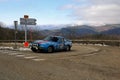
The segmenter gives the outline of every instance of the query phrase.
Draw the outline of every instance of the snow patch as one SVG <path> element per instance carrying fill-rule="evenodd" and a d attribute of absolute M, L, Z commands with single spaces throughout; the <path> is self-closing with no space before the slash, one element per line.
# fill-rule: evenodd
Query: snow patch
<path fill-rule="evenodd" d="M 25 51 L 31 51 L 31 49 L 29 48 L 22 47 L 15 49 L 12 47 L 8 47 L 0 46 L 0 50 L 12 50 Z"/>
<path fill-rule="evenodd" d="M 13 50 L 13 47 L 5 47 L 1 46 L 0 49 L 3 50 Z"/>
<path fill-rule="evenodd" d="M 22 47 L 18 49 L 21 51 L 31 51 L 31 49 L 29 48 L 24 48 Z"/>

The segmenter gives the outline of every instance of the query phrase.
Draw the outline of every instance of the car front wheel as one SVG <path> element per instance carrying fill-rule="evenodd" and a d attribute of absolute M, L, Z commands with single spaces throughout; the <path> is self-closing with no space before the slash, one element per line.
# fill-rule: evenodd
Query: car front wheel
<path fill-rule="evenodd" d="M 47 52 L 49 53 L 53 53 L 54 51 L 53 47 L 50 46 L 50 48 L 49 46 Z"/>
<path fill-rule="evenodd" d="M 39 51 L 35 48 L 31 48 L 32 51 L 36 53 Z"/>

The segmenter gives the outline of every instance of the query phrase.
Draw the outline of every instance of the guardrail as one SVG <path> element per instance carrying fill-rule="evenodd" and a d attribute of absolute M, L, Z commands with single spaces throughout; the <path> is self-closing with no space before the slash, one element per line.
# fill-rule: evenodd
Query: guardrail
<path fill-rule="evenodd" d="M 73 43 L 86 44 L 100 44 L 105 45 L 116 46 L 120 46 L 120 40 L 72 40 Z M 15 41 L 16 40 L 0 40 L 0 43 L 14 43 Z M 19 43 L 23 43 L 25 41 L 23 40 L 17 40 L 16 42 Z M 34 40 L 28 40 L 28 42 L 32 42 Z"/>
<path fill-rule="evenodd" d="M 0 43 L 12 43 L 13 42 L 14 44 L 15 40 L 0 40 Z M 17 43 L 21 43 L 25 42 L 25 40 L 16 40 Z M 28 40 L 28 42 L 32 42 L 32 40 Z"/>
<path fill-rule="evenodd" d="M 71 42 L 75 43 L 88 44 L 100 44 L 105 45 L 116 46 L 120 46 L 120 40 L 74 40 Z"/>

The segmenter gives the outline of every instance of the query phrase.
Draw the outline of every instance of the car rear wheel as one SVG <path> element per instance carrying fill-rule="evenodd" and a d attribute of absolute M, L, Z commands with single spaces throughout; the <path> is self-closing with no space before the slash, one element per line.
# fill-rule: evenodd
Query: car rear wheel
<path fill-rule="evenodd" d="M 70 46 L 66 46 L 66 51 L 70 51 L 71 49 L 71 47 Z"/>
<path fill-rule="evenodd" d="M 49 47 L 48 48 L 47 52 L 50 53 L 54 52 L 53 46 L 52 48 L 51 46 Z"/>

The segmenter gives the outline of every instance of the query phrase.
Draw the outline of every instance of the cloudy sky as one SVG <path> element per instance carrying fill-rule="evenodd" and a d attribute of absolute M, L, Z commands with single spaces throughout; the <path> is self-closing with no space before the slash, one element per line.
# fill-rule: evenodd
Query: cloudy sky
<path fill-rule="evenodd" d="M 14 20 L 18 20 L 19 22 L 19 18 L 23 17 L 24 15 L 28 15 L 33 18 L 36 18 L 37 20 L 37 24 L 42 24 L 40 25 L 47 24 L 89 24 L 93 25 L 110 24 L 119 24 L 120 22 L 120 17 L 119 19 L 120 13 L 120 0 L 0 0 L 0 11 L 1 9 L 0 18 L 0 22 L 2 22 L 7 25 L 12 25 Z"/>

